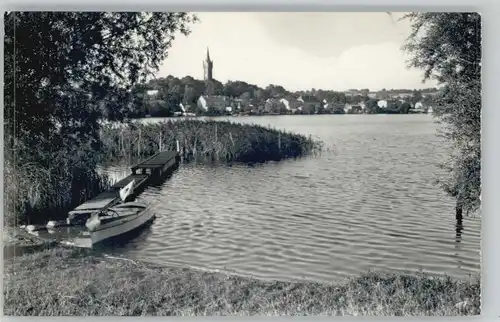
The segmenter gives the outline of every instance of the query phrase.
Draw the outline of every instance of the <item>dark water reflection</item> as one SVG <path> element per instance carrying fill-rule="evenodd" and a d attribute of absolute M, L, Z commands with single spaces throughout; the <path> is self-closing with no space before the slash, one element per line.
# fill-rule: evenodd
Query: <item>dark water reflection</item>
<path fill-rule="evenodd" d="M 112 254 L 146 260 L 160 264 L 189 266 L 213 270 L 226 270 L 267 279 L 292 279 L 304 277 L 317 280 L 334 280 L 372 270 L 418 270 L 461 277 L 480 272 L 480 217 L 465 218 L 460 226 L 454 220 L 454 203 L 433 183 L 439 174 L 435 164 L 445 157 L 444 145 L 434 136 L 438 127 L 428 115 L 334 115 L 329 116 L 291 116 L 238 118 L 233 120 L 273 126 L 322 138 L 329 150 L 323 156 L 250 167 L 238 166 L 205 166 L 183 165 L 173 177 L 161 186 L 148 188 L 140 199 L 155 203 L 158 218 L 148 231 L 125 245 L 112 250 Z M 105 170 L 117 179 L 128 175 L 128 168 L 116 166 Z"/>

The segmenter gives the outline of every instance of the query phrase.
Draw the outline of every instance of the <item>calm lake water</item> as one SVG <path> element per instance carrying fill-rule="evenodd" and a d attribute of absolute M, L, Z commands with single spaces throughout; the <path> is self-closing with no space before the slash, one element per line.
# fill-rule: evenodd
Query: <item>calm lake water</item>
<path fill-rule="evenodd" d="M 155 223 L 126 245 L 108 251 L 111 255 L 144 260 L 163 265 L 176 265 L 224 271 L 266 279 L 287 280 L 301 278 L 324 281 L 335 281 L 372 270 L 391 271 L 423 271 L 462 278 L 480 271 L 480 216 L 465 219 L 463 230 L 457 231 L 454 215 L 454 203 L 434 182 L 439 174 L 436 164 L 445 158 L 444 144 L 435 136 L 438 126 L 429 115 L 323 115 L 319 116 L 283 116 L 226 118 L 233 121 L 268 125 L 321 138 L 329 150 L 320 156 L 253 167 L 184 165 L 160 188 L 150 188 L 139 198 L 154 204 L 157 214 Z M 104 170 L 116 180 L 129 174 L 128 167 L 115 166 Z"/>

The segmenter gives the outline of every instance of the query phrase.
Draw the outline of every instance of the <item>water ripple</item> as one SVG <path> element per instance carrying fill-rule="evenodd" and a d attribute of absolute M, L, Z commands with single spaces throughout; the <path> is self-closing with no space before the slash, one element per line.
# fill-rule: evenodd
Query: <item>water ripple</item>
<path fill-rule="evenodd" d="M 139 198 L 154 203 L 158 219 L 147 233 L 113 252 L 162 264 L 199 267 L 211 270 L 228 269 L 237 273 L 267 279 L 290 279 L 305 278 L 331 281 L 375 269 L 387 271 L 403 270 L 418 271 L 462 277 L 479 271 L 480 220 L 478 216 L 464 219 L 464 231 L 457 232 L 452 201 L 434 183 L 438 173 L 435 166 L 445 155 L 444 145 L 435 136 L 437 127 L 428 116 L 409 115 L 385 116 L 323 116 L 260 118 L 243 118 L 243 122 L 275 122 L 276 126 L 287 130 L 320 136 L 328 146 L 336 146 L 335 152 L 325 153 L 320 157 L 250 167 L 238 166 L 201 166 L 183 165 L 171 179 L 160 187 L 147 189 Z M 116 167 L 106 171 L 119 179 L 127 174 L 127 169 Z"/>

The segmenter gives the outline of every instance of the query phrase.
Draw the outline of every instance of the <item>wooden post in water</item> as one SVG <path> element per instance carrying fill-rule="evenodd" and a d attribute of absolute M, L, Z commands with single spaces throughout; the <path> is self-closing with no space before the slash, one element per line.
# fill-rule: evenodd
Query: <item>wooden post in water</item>
<path fill-rule="evenodd" d="M 458 200 L 457 198 L 456 209 L 456 220 L 457 224 L 462 225 L 463 217 L 463 210 L 462 206 Z"/>
<path fill-rule="evenodd" d="M 138 144 L 138 156 L 142 155 L 141 154 L 141 129 L 139 129 L 138 141 L 137 146 Z"/>
<path fill-rule="evenodd" d="M 278 136 L 278 146 L 280 152 L 281 150 L 281 134 L 279 131 Z"/>
<path fill-rule="evenodd" d="M 180 152 L 180 147 L 179 140 L 176 140 L 176 149 L 179 154 Z"/>
<path fill-rule="evenodd" d="M 162 150 L 162 133 L 160 130 L 159 141 L 159 152 L 163 151 Z"/>
<path fill-rule="evenodd" d="M 120 133 L 121 148 L 121 152 L 120 150 L 122 156 L 123 156 L 124 150 L 124 142 L 123 131 L 123 127 Z"/>

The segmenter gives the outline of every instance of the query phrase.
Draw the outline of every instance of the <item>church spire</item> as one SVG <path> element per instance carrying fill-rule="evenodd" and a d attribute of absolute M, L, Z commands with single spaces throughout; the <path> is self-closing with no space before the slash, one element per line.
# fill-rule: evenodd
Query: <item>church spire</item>
<path fill-rule="evenodd" d="M 211 61 L 210 58 L 209 49 L 207 45 L 207 58 L 206 56 L 207 62 Z"/>
<path fill-rule="evenodd" d="M 210 58 L 209 49 L 207 45 L 206 59 L 207 60 L 203 61 L 204 75 L 204 79 L 210 81 L 213 79 L 213 62 Z"/>

